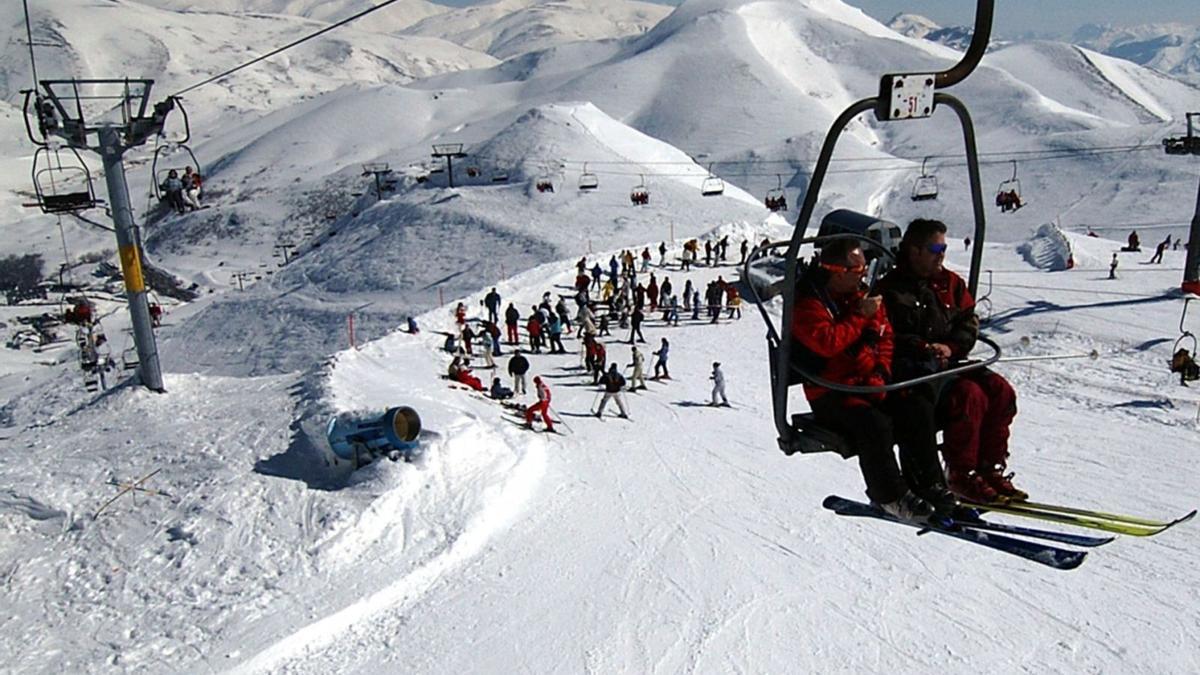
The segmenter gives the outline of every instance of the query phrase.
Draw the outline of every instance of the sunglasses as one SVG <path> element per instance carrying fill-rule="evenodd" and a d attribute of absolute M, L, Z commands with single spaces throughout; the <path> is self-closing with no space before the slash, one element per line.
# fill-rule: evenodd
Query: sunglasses
<path fill-rule="evenodd" d="M 933 254 L 940 254 L 944 253 L 947 249 L 948 245 L 945 243 L 938 243 L 934 244 L 930 244 L 926 247 L 928 251 Z"/>
<path fill-rule="evenodd" d="M 866 272 L 867 267 L 864 265 L 860 265 L 852 266 L 820 262 L 821 267 L 830 272 L 835 273 L 852 273 L 861 275 Z"/>

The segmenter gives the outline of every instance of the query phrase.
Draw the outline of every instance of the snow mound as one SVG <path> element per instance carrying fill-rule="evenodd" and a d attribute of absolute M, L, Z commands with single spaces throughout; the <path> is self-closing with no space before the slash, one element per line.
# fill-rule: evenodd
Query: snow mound
<path fill-rule="evenodd" d="M 1047 223 L 1039 227 L 1036 233 L 1032 238 L 1018 246 L 1017 250 L 1028 263 L 1036 268 L 1048 271 L 1062 271 L 1072 269 L 1076 263 L 1071 241 L 1055 223 Z"/>

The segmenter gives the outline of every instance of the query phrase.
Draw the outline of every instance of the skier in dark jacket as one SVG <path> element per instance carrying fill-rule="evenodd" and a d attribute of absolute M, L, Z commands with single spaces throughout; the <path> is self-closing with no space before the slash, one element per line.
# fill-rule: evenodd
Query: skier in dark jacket
<path fill-rule="evenodd" d="M 645 316 L 640 306 L 634 308 L 634 310 L 630 318 L 631 326 L 631 331 L 629 339 L 629 344 L 633 344 L 636 336 L 637 341 L 642 343 L 646 342 L 641 330 L 641 326 L 644 320 Z"/>
<path fill-rule="evenodd" d="M 525 376 L 529 369 L 529 363 L 518 348 L 509 360 L 507 367 L 507 371 L 513 378 L 514 382 L 513 391 L 517 394 L 526 394 L 526 388 Z"/>
<path fill-rule="evenodd" d="M 604 386 L 604 394 L 595 413 L 597 417 L 602 417 L 603 411 L 610 399 L 615 399 L 621 418 L 627 418 L 628 415 L 622 391 L 626 383 L 625 379 L 618 370 L 618 365 L 614 362 L 600 379 L 600 383 Z"/>
<path fill-rule="evenodd" d="M 966 359 L 976 343 L 980 329 L 974 301 L 963 279 L 943 266 L 946 247 L 946 227 L 941 221 L 920 219 L 911 222 L 902 240 L 897 266 L 878 284 L 896 333 L 895 376 L 898 381 L 941 371 Z M 971 501 L 982 502 L 1028 498 L 1026 493 L 1016 488 L 1004 472 L 1008 457 L 1009 428 L 1017 412 L 1015 391 L 1005 378 L 989 369 L 979 369 L 937 384 L 911 388 L 906 395 L 924 397 L 932 407 L 936 404 L 936 418 L 944 424 L 943 452 L 949 475 L 949 489 Z"/>
<path fill-rule="evenodd" d="M 516 345 L 519 341 L 519 333 L 518 328 L 521 317 L 519 311 L 511 301 L 505 312 L 505 318 L 507 342 L 511 345 Z"/>
<path fill-rule="evenodd" d="M 499 309 L 501 305 L 501 297 L 498 293 L 494 286 L 484 299 L 484 303 L 488 311 L 488 320 L 495 324 L 499 322 Z"/>

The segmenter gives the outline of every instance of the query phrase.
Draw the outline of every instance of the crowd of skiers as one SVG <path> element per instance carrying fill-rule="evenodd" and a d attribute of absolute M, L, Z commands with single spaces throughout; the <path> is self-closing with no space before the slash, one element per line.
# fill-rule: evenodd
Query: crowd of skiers
<path fill-rule="evenodd" d="M 622 418 L 629 417 L 624 392 L 646 389 L 646 357 L 636 345 L 647 342 L 641 328 L 648 317 L 659 316 L 665 326 L 678 326 L 682 317 L 716 324 L 723 315 L 728 319 L 741 319 L 741 297 L 737 287 L 720 276 L 706 284 L 703 291 L 688 278 L 678 292 L 668 277 L 649 271 L 653 258 L 648 246 L 638 256 L 630 249 L 610 257 L 606 269 L 598 261 L 589 268 L 586 256 L 577 262 L 573 296 L 555 296 L 548 292 L 524 316 L 513 300 L 502 310 L 503 300 L 495 287 L 481 300 L 487 318 L 469 318 L 466 303 L 458 303 L 454 310 L 454 331 L 447 335 L 444 349 L 454 355 L 446 373 L 449 378 L 501 401 L 526 394 L 526 376 L 530 369 L 529 354 L 567 354 L 564 336 L 576 336 L 579 346 L 580 365 L 592 384 L 601 387 L 602 396 L 593 414 L 600 418 L 609 402 L 614 401 Z M 533 377 L 537 403 L 526 409 L 525 425 L 530 426 L 539 414 L 550 432 L 555 428 L 549 412 L 550 390 L 541 377 Z M 505 346 L 514 350 L 505 367 L 511 379 L 511 388 L 495 375 L 489 388 L 470 368 L 470 360 L 478 355 L 486 369 L 498 369 L 496 358 L 504 353 Z M 610 358 L 604 337 L 613 337 L 613 330 L 628 331 L 626 343 L 630 345 L 629 379 L 625 377 L 620 363 Z M 658 348 L 649 354 L 654 358 L 652 379 L 669 379 L 670 341 L 662 336 Z M 727 259 L 729 238 L 704 242 L 704 264 L 714 266 Z M 729 405 L 725 392 L 725 378 L 719 363 L 713 363 L 712 405 Z M 679 267 L 686 271 L 700 259 L 701 246 L 696 239 L 685 242 Z M 668 266 L 666 242 L 658 246 L 660 274 Z M 749 241 L 741 242 L 742 261 L 749 251 Z M 522 353 L 521 328 L 527 341 Z"/>

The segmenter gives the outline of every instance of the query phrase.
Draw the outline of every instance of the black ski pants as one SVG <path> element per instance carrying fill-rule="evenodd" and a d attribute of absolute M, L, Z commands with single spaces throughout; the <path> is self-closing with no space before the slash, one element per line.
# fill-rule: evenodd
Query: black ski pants
<path fill-rule="evenodd" d="M 867 487 L 867 495 L 871 501 L 881 504 L 897 501 L 908 490 L 893 452 L 893 428 L 892 417 L 881 402 L 866 400 L 836 392 L 828 392 L 809 403 L 819 423 L 845 436 L 857 451 L 860 469 Z"/>

